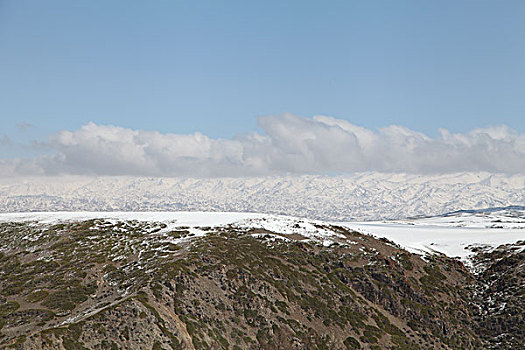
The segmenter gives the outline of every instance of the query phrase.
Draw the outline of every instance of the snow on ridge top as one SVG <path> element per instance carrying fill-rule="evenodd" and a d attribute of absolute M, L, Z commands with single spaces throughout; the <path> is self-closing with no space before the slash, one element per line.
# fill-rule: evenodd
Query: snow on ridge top
<path fill-rule="evenodd" d="M 29 212 L 27 213 L 0 213 L 0 222 L 21 222 L 34 221 L 44 224 L 52 224 L 66 221 L 79 221 L 97 219 L 124 221 L 160 222 L 168 224 L 168 229 L 176 227 L 219 227 L 229 225 L 243 229 L 262 229 L 282 234 L 300 234 L 306 237 L 319 237 L 327 235 L 345 237 L 323 228 L 328 223 L 315 220 L 309 220 L 288 216 L 255 213 L 229 212 Z"/>
<path fill-rule="evenodd" d="M 339 222 L 335 224 L 366 234 L 387 238 L 414 253 L 422 254 L 439 252 L 451 257 L 458 257 L 467 263 L 474 252 L 472 248 L 481 245 L 494 248 L 500 245 L 525 240 L 525 226 L 521 226 L 520 217 L 503 216 L 498 214 L 482 216 L 463 214 L 452 219 L 448 217 L 425 218 L 416 220 L 363 222 Z M 284 236 L 297 234 L 311 240 L 324 243 L 334 239 L 340 239 L 345 237 L 330 229 L 331 222 L 303 219 L 295 217 L 267 214 L 232 212 L 36 212 L 29 213 L 0 213 L 0 222 L 23 222 L 34 221 L 45 224 L 50 224 L 66 221 L 75 221 L 95 219 L 126 221 L 134 220 L 166 223 L 169 230 L 184 226 L 199 230 L 199 227 L 222 227 L 230 225 L 241 230 L 260 229 L 273 232 Z"/>
<path fill-rule="evenodd" d="M 63 221 L 77 221 L 97 219 L 103 219 L 123 221 L 130 221 L 132 220 L 168 223 L 175 226 L 208 227 L 227 225 L 248 219 L 254 219 L 271 216 L 266 214 L 231 212 L 185 212 L 181 211 L 179 212 L 37 212 L 15 213 L 0 213 L 0 222 L 19 222 L 34 221 L 45 224 L 51 224 Z"/>
<path fill-rule="evenodd" d="M 205 236 L 208 230 L 202 231 L 203 228 L 210 227 L 220 228 L 229 226 L 235 229 L 249 231 L 253 229 L 266 231 L 275 233 L 275 236 L 285 239 L 286 235 L 294 235 L 328 246 L 334 243 L 334 240 L 343 240 L 347 243 L 354 244 L 347 241 L 345 236 L 332 230 L 327 227 L 328 223 L 314 220 L 308 220 L 294 217 L 268 214 L 229 212 L 40 212 L 32 213 L 0 213 L 0 222 L 36 222 L 46 225 L 50 225 L 62 222 L 71 222 L 98 219 L 109 221 L 131 221 L 163 223 L 167 225 L 157 233 L 165 233 L 183 227 L 191 232 L 193 237 Z"/>
<path fill-rule="evenodd" d="M 233 225 L 236 227 L 247 229 L 253 228 L 265 230 L 285 235 L 297 234 L 312 240 L 323 241 L 329 237 L 333 238 L 336 237 L 344 239 L 347 237 L 325 227 L 330 223 L 314 220 L 308 220 L 292 217 L 267 215 L 260 218 L 251 218 L 235 224 Z"/>

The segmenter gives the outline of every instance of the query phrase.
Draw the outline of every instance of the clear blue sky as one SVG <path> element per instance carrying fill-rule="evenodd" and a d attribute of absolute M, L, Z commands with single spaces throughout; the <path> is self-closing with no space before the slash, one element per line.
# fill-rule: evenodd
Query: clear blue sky
<path fill-rule="evenodd" d="M 396 123 L 434 136 L 439 127 L 461 133 L 477 127 L 505 124 L 520 132 L 525 130 L 525 1 L 143 1 L 0 0 L 0 133 L 18 141 L 38 137 L 63 129 L 73 130 L 90 121 L 133 128 L 181 133 L 198 131 L 213 137 L 228 137 L 255 129 L 257 116 L 291 113 L 303 116 L 322 114 L 343 118 L 371 129 Z M 19 123 L 30 123 L 37 127 L 21 131 Z"/>

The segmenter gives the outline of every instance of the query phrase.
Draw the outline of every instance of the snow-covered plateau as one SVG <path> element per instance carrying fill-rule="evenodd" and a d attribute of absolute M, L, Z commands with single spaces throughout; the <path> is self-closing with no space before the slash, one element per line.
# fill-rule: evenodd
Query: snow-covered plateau
<path fill-rule="evenodd" d="M 441 253 L 451 257 L 459 257 L 466 263 L 477 249 L 489 250 L 505 244 L 510 244 L 525 240 L 525 206 L 482 211 L 460 212 L 426 218 L 390 221 L 360 222 L 346 222 L 340 224 L 359 232 L 389 239 L 414 253 Z"/>
<path fill-rule="evenodd" d="M 397 219 L 420 216 L 431 216 L 463 209 L 477 209 L 515 205 L 525 205 L 525 174 L 506 175 L 481 172 L 433 175 L 392 174 L 369 172 L 342 176 L 294 176 L 243 178 L 221 178 L 203 179 L 181 178 L 112 177 L 68 176 L 0 179 L 0 212 L 59 211 L 189 211 L 250 212 L 285 215 L 335 221 Z"/>

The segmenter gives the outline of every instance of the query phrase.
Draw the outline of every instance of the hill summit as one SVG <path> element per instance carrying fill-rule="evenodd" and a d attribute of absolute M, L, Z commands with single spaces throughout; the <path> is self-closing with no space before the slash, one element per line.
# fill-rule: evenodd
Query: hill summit
<path fill-rule="evenodd" d="M 0 225 L 0 342 L 3 348 L 28 349 L 379 349 L 502 349 L 521 348 L 524 344 L 523 269 L 524 241 L 493 248 L 478 247 L 473 264 L 484 267 L 474 274 L 459 260 L 438 253 L 422 255 L 413 254 L 391 241 L 359 233 L 343 226 L 316 221 L 251 214 L 227 214 L 209 213 L 173 215 L 171 221 L 154 213 L 122 214 L 121 219 L 66 214 L 45 219 L 45 214 L 26 215 L 24 220 L 4 220 Z"/>

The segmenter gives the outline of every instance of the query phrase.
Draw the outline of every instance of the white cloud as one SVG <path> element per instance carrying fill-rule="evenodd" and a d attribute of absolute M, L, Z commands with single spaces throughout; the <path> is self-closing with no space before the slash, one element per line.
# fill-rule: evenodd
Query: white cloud
<path fill-rule="evenodd" d="M 263 132 L 241 135 L 232 139 L 213 139 L 199 133 L 186 135 L 137 130 L 90 123 L 77 130 L 60 132 L 54 135 L 43 145 L 54 152 L 39 158 L 24 161 L 0 160 L 0 174 L 57 174 L 61 173 L 78 174 L 174 176 L 189 176 L 200 177 L 269 175 L 286 173 L 305 174 L 347 173 L 363 171 L 422 173 L 441 173 L 467 171 L 483 171 L 509 173 L 525 173 L 525 136 L 505 126 L 476 129 L 464 134 L 454 134 L 442 129 L 439 136 L 434 138 L 401 126 L 393 125 L 374 131 L 354 125 L 348 121 L 324 116 L 305 118 L 292 115 L 260 117 L 258 123 Z"/>

